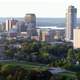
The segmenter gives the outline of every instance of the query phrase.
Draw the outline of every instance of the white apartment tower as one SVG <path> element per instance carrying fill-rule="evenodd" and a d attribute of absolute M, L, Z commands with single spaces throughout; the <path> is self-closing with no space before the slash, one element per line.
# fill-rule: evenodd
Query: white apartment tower
<path fill-rule="evenodd" d="M 12 23 L 11 25 L 11 20 L 6 20 L 6 24 L 5 28 L 6 26 L 5 30 L 8 31 L 11 29 Z"/>

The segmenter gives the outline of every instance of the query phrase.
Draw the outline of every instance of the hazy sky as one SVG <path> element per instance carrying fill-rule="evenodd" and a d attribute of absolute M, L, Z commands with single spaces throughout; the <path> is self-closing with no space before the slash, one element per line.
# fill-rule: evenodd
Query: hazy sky
<path fill-rule="evenodd" d="M 78 16 L 80 16 L 79 7 L 78 3 L 80 3 L 80 2 L 76 2 L 80 0 L 0 0 L 0 17 L 25 17 L 23 16 L 27 13 L 35 13 L 37 17 L 65 17 L 66 9 L 68 5 L 73 4 L 78 8 Z"/>

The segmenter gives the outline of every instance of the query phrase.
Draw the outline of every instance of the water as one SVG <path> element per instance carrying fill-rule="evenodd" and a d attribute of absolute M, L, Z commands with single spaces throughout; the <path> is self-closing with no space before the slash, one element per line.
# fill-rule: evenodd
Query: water
<path fill-rule="evenodd" d="M 65 18 L 38 18 L 36 19 L 37 25 L 38 26 L 52 26 L 65 27 L 65 22 L 66 22 Z M 6 18 L 0 18 L 0 22 L 5 22 L 6 19 L 10 19 L 8 17 Z M 25 19 L 21 18 L 14 18 L 20 21 L 22 20 L 23 21 Z M 78 27 L 80 24 L 80 18 L 78 18 L 78 23 L 77 21 L 78 25 L 77 23 Z"/>

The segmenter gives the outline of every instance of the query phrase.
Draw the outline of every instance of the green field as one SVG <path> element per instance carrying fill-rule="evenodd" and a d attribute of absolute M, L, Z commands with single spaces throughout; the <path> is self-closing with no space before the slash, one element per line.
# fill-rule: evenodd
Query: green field
<path fill-rule="evenodd" d="M 64 73 L 60 73 L 59 75 L 64 76 L 75 78 L 76 78 L 76 73 L 74 72 L 62 72 Z"/>
<path fill-rule="evenodd" d="M 12 66 L 16 65 L 14 66 L 20 66 L 25 69 L 30 70 L 37 70 L 44 71 L 48 69 L 48 66 L 44 64 L 34 63 L 30 62 L 26 62 L 22 61 L 23 62 L 17 61 L 1 61 L 0 64 L 3 65 L 7 64 L 8 65 L 14 65 Z"/>
<path fill-rule="evenodd" d="M 2 65 L 6 65 L 4 64 L 14 66 L 19 66 L 27 70 L 32 70 L 41 71 L 45 71 L 49 68 L 48 65 L 44 64 L 34 63 L 30 62 L 18 61 L 0 61 L 1 66 Z M 64 72 L 56 74 L 59 76 L 66 76 L 72 78 L 70 77 L 75 78 L 76 78 L 76 73 L 74 72 L 69 72 L 71 71 L 67 72 Z M 54 75 L 55 75 L 55 74 L 54 73 Z"/>

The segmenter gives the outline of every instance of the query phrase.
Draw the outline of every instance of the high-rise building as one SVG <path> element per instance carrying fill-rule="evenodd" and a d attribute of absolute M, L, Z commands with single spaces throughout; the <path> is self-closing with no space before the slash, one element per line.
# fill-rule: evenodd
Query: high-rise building
<path fill-rule="evenodd" d="M 25 32 L 27 31 L 27 29 L 24 22 L 23 21 L 19 21 L 18 23 L 17 21 L 17 29 L 18 33 Z"/>
<path fill-rule="evenodd" d="M 0 32 L 4 32 L 5 31 L 5 27 L 4 23 L 0 23 Z"/>
<path fill-rule="evenodd" d="M 17 21 L 13 19 L 8 19 L 6 21 L 5 31 L 10 31 L 12 28 L 16 28 L 15 24 L 16 25 Z M 15 26 L 15 27 L 14 27 Z"/>
<path fill-rule="evenodd" d="M 29 13 L 31 14 L 26 14 L 25 17 L 25 26 L 27 30 L 28 37 L 31 38 L 33 36 L 37 36 L 36 23 L 36 18 L 35 14 L 33 14 Z"/>
<path fill-rule="evenodd" d="M 35 28 L 36 26 L 36 18 L 35 14 L 26 14 L 25 17 L 25 26 L 26 24 L 28 28 L 29 27 Z"/>
<path fill-rule="evenodd" d="M 6 20 L 6 29 L 5 27 L 6 31 L 9 31 L 11 28 L 11 20 Z"/>
<path fill-rule="evenodd" d="M 80 28 L 78 28 L 74 29 L 73 33 L 74 31 L 73 42 L 73 46 L 75 49 L 80 48 Z"/>
<path fill-rule="evenodd" d="M 74 6 L 70 5 L 72 6 L 69 6 L 66 14 L 66 40 L 68 41 L 73 40 L 73 29 L 76 28 L 77 20 L 77 10 Z"/>

